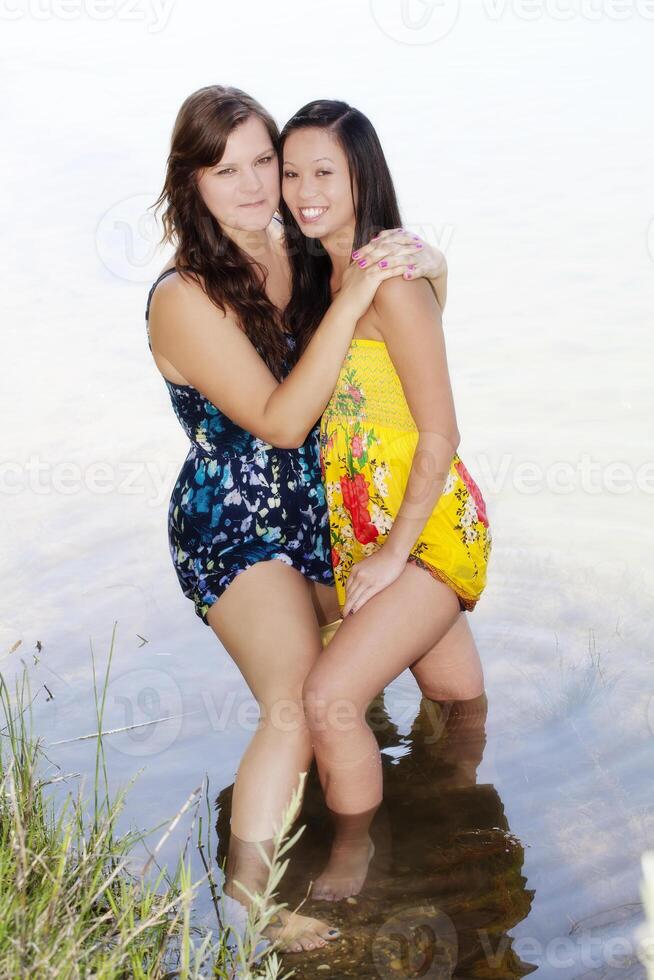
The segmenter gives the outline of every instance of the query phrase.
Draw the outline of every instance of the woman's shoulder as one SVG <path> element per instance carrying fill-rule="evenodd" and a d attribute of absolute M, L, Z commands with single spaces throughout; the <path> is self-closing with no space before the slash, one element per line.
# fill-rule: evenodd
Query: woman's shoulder
<path fill-rule="evenodd" d="M 155 281 L 156 287 L 153 294 L 153 300 L 158 295 L 160 299 L 164 297 L 169 301 L 180 301 L 191 300 L 208 302 L 208 298 L 204 289 L 203 277 L 196 273 L 183 267 L 179 271 L 173 258 L 162 269 Z"/>
<path fill-rule="evenodd" d="M 188 275 L 183 267 L 180 274 L 172 261 L 162 271 L 156 289 L 152 292 L 150 304 L 150 324 L 156 336 L 158 326 L 165 329 L 166 325 L 177 330 L 182 323 L 187 329 L 202 328 L 218 321 L 236 322 L 232 311 L 227 307 L 223 309 L 216 305 L 205 290 L 203 276 L 189 270 Z"/>
<path fill-rule="evenodd" d="M 401 276 L 395 276 L 383 281 L 378 287 L 373 301 L 375 305 L 392 308 L 409 301 L 416 302 L 434 295 L 427 279 L 423 278 L 406 280 Z"/>
<path fill-rule="evenodd" d="M 438 315 L 440 311 L 429 283 L 427 279 L 405 280 L 400 275 L 383 281 L 377 289 L 371 308 L 374 312 L 377 329 L 383 332 L 391 329 L 407 318 L 427 314 Z"/>

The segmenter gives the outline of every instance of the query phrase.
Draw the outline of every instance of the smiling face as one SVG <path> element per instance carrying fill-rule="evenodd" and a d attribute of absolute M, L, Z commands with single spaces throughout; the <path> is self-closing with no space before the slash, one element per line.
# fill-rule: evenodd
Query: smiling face
<path fill-rule="evenodd" d="M 265 125 L 257 116 L 253 115 L 230 132 L 221 161 L 211 167 L 203 168 L 198 174 L 197 185 L 203 200 L 210 211 L 225 231 L 260 231 L 268 227 L 278 206 L 280 193 L 277 155 Z"/>
<path fill-rule="evenodd" d="M 282 190 L 283 197 L 304 235 L 308 237 L 324 239 L 347 228 L 353 235 L 355 223 L 355 203 L 353 199 L 347 158 L 337 138 L 326 129 L 308 127 L 291 132 L 286 139 L 283 149 L 283 167 Z"/>

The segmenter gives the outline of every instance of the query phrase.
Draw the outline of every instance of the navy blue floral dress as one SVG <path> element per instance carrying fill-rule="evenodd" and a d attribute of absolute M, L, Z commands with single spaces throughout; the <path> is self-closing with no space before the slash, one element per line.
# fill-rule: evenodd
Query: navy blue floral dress
<path fill-rule="evenodd" d="M 195 611 L 207 626 L 206 612 L 240 572 L 258 562 L 278 559 L 298 569 L 305 577 L 327 585 L 334 585 L 331 556 L 328 514 L 320 469 L 319 422 L 299 449 L 278 449 L 235 424 L 194 387 L 165 380 L 174 410 L 191 443 L 171 495 L 168 514 L 169 549 L 183 593 L 194 602 Z M 168 269 L 155 282 L 149 292 L 145 314 L 147 323 L 151 298 L 157 284 L 175 269 Z M 289 354 L 295 339 L 289 335 Z"/>

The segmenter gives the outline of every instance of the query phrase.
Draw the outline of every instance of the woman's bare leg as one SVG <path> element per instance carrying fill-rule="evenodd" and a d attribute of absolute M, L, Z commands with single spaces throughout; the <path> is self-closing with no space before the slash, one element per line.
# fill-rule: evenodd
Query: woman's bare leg
<path fill-rule="evenodd" d="M 244 904 L 249 902 L 243 892 L 234 885 L 234 879 L 241 881 L 251 891 L 259 890 L 268 873 L 265 864 L 259 860 L 255 841 L 269 850 L 282 814 L 299 782 L 299 773 L 309 770 L 313 753 L 302 705 L 303 682 L 321 652 L 320 633 L 307 581 L 297 570 L 278 560 L 259 563 L 240 573 L 207 613 L 208 622 L 238 667 L 259 705 L 261 714 L 257 729 L 241 760 L 234 785 L 226 893 Z M 322 921 L 284 911 L 282 929 L 265 930 L 269 938 L 278 938 L 290 950 L 311 949 L 337 937 L 329 934 L 329 925 Z"/>
<path fill-rule="evenodd" d="M 334 623 L 342 618 L 335 586 L 329 586 L 319 583 L 311 581 L 309 584 L 309 589 L 312 599 L 318 622 L 321 627 Z"/>
<path fill-rule="evenodd" d="M 432 700 L 466 700 L 479 697 L 485 689 L 482 664 L 473 634 L 470 627 L 468 614 L 462 610 L 455 622 L 442 639 L 416 661 L 410 668 L 425 698 Z M 323 627 L 340 622 L 341 613 L 335 588 L 310 581 L 309 585 L 319 625 Z M 325 637 L 332 633 L 325 631 Z"/>
<path fill-rule="evenodd" d="M 415 663 L 444 637 L 458 618 L 460 609 L 457 597 L 450 588 L 414 565 L 408 564 L 396 581 L 366 602 L 357 612 L 345 619 L 322 656 L 314 665 L 304 683 L 303 694 L 306 718 L 311 730 L 321 784 L 336 827 L 332 856 L 327 868 L 314 885 L 314 896 L 334 900 L 358 892 L 363 883 L 372 852 L 368 829 L 382 797 L 382 770 L 377 742 L 365 719 L 366 710 L 371 700 L 407 667 Z"/>
<path fill-rule="evenodd" d="M 467 613 L 462 610 L 456 620 L 441 640 L 419 658 L 410 668 L 424 696 L 429 700 L 459 701 L 477 698 L 484 692 L 484 675 L 477 647 L 471 630 Z"/>

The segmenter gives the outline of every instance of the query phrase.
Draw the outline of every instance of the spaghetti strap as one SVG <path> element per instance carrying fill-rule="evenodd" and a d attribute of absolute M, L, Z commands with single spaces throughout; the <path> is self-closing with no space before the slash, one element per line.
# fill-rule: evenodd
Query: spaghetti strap
<path fill-rule="evenodd" d="M 164 278 L 173 273 L 178 271 L 177 267 L 174 266 L 162 272 L 152 285 L 148 293 L 146 305 L 145 315 L 146 329 L 149 349 L 152 351 L 148 321 L 152 296 L 156 287 Z M 189 267 L 181 267 L 185 270 Z"/>
<path fill-rule="evenodd" d="M 177 272 L 177 268 L 174 266 L 169 269 L 165 270 L 155 281 L 152 285 L 149 291 L 146 304 L 145 319 L 148 320 L 151 300 L 154 290 L 159 283 L 161 281 L 167 276 L 174 272 Z"/>

